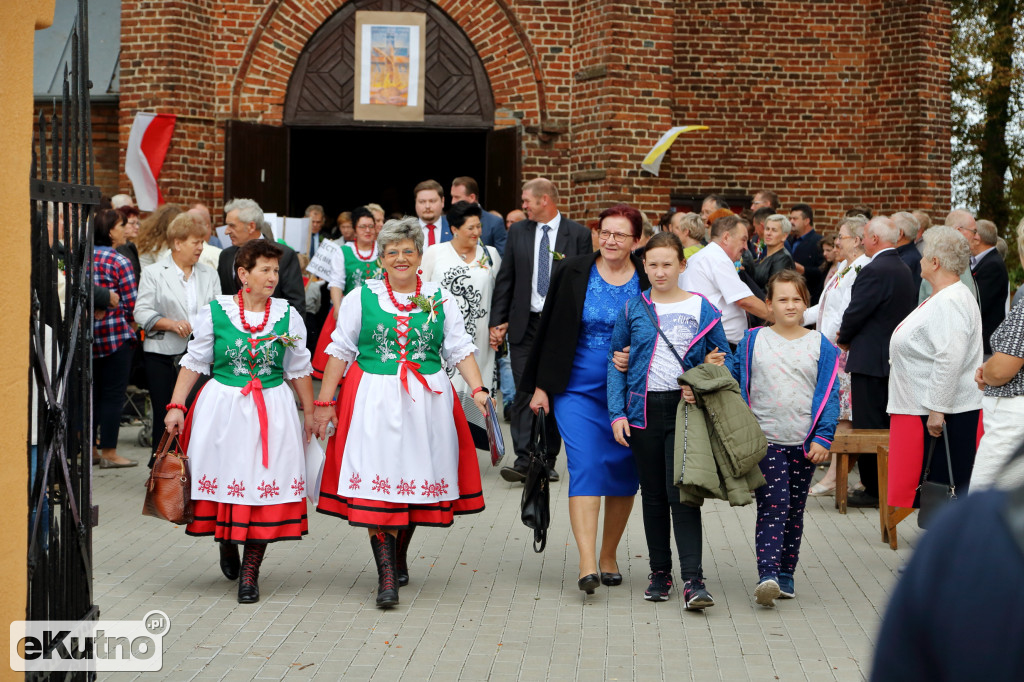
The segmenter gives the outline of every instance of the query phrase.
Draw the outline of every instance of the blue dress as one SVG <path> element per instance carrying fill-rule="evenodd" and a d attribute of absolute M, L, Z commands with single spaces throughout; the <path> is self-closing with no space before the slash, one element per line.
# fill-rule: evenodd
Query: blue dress
<path fill-rule="evenodd" d="M 640 293 L 639 278 L 637 272 L 625 285 L 613 286 L 602 279 L 595 263 L 590 270 L 576 352 L 568 386 L 565 392 L 553 395 L 553 408 L 557 418 L 558 429 L 565 444 L 569 477 L 569 496 L 631 496 L 637 493 L 639 482 L 631 450 L 615 442 L 608 412 L 606 379 L 608 353 L 615 321 L 628 300 Z"/>

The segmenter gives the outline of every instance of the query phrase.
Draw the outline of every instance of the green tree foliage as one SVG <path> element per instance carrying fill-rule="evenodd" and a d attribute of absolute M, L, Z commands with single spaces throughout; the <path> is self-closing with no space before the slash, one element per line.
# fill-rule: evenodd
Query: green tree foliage
<path fill-rule="evenodd" d="M 1011 250 L 1007 261 L 1016 282 L 1020 282 L 1022 273 L 1016 250 L 1016 226 L 1024 214 L 1024 126 L 1018 116 L 1024 94 L 1024 33 L 1018 0 L 951 0 L 953 26 L 951 49 L 953 198 L 956 205 L 976 207 L 979 217 L 994 221 Z"/>

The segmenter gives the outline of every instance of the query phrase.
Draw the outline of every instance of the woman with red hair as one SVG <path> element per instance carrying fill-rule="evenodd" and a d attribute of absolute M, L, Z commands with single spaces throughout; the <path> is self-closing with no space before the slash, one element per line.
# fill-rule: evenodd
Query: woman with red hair
<path fill-rule="evenodd" d="M 642 216 L 638 210 L 623 203 L 602 211 L 598 231 L 599 251 L 556 261 L 533 347 L 519 390 L 534 393 L 530 406 L 534 410 L 555 408 L 559 432 L 565 443 L 569 476 L 569 514 L 580 557 L 578 588 L 590 595 L 600 583 L 610 586 L 622 584 L 616 554 L 639 484 L 631 450 L 615 442 L 610 422 L 607 398 L 607 369 L 613 326 L 625 302 L 650 286 L 641 261 L 631 253 L 642 235 Z M 596 551 L 598 522 L 602 496 L 606 501 L 600 557 Z"/>

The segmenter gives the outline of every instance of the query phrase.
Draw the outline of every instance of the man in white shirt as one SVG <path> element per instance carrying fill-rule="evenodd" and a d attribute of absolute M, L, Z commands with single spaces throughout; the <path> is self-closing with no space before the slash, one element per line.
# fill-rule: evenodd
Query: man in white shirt
<path fill-rule="evenodd" d="M 711 226 L 711 243 L 690 257 L 679 279 L 679 285 L 682 289 L 703 295 L 717 308 L 722 311 L 723 327 L 727 338 L 734 351 L 747 328 L 746 312 L 766 320 L 767 308 L 764 302 L 756 297 L 738 275 L 734 263 L 739 260 L 746 243 L 746 228 L 736 215 L 718 218 Z"/>

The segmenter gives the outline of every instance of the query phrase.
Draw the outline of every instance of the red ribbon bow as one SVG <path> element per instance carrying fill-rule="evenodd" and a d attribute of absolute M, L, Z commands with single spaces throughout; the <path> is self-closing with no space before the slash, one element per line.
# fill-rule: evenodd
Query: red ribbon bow
<path fill-rule="evenodd" d="M 262 463 L 265 468 L 269 468 L 268 447 L 268 420 L 265 402 L 263 395 L 263 387 L 260 378 L 253 377 L 241 390 L 241 395 L 246 396 L 252 393 L 253 399 L 256 405 L 260 427 L 260 431 L 262 448 Z"/>
<path fill-rule="evenodd" d="M 430 388 L 426 380 L 418 371 L 421 365 L 415 362 L 406 360 L 400 360 L 400 379 L 403 386 L 407 393 L 411 395 L 409 391 L 407 374 L 410 373 L 419 381 L 428 392 L 440 395 L 442 391 L 436 391 Z"/>

